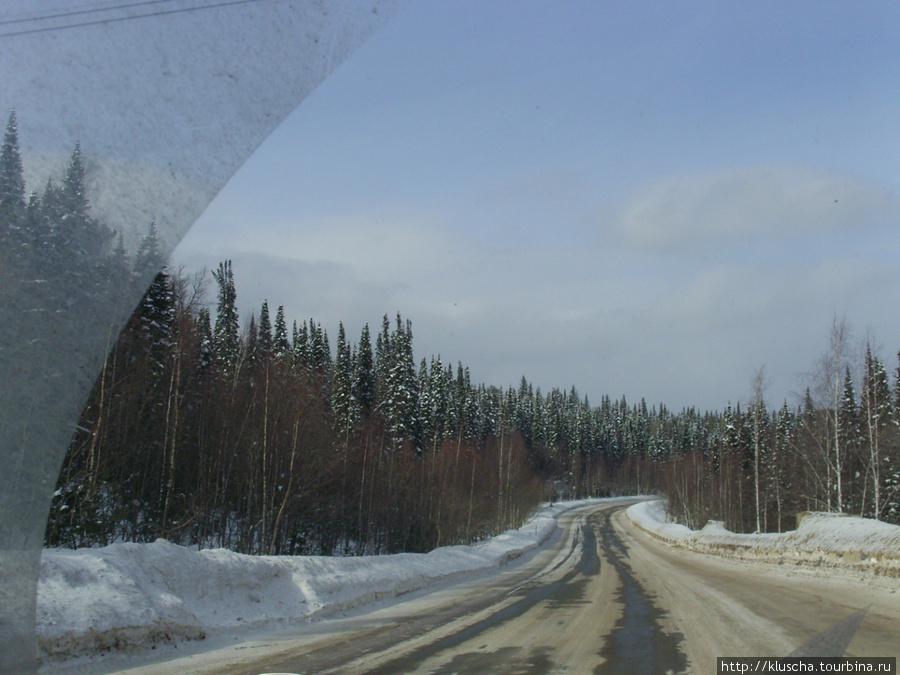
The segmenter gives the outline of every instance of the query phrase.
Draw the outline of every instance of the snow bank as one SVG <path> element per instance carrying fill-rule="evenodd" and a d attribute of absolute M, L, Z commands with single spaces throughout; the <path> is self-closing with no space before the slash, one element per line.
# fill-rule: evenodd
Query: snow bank
<path fill-rule="evenodd" d="M 747 559 L 768 559 L 773 561 L 822 566 L 834 566 L 892 577 L 900 577 L 900 527 L 873 520 L 839 514 L 819 513 L 802 514 L 797 530 L 782 533 L 738 534 L 726 530 L 720 521 L 710 521 L 703 529 L 696 531 L 681 525 L 668 522 L 662 501 L 640 502 L 628 508 L 627 514 L 632 522 L 641 529 L 668 543 L 697 551 Z"/>
<path fill-rule="evenodd" d="M 45 660 L 105 650 L 133 650 L 158 642 L 202 638 L 208 633 L 289 620 L 317 617 L 419 589 L 438 581 L 496 567 L 541 545 L 557 527 L 556 519 L 563 511 L 603 500 L 586 500 L 543 507 L 524 526 L 475 545 L 444 547 L 428 553 L 346 558 L 310 556 L 248 556 L 221 549 L 197 551 L 159 540 L 151 544 L 119 544 L 97 549 L 68 550 L 50 549 L 43 552 L 38 593 L 38 642 Z"/>

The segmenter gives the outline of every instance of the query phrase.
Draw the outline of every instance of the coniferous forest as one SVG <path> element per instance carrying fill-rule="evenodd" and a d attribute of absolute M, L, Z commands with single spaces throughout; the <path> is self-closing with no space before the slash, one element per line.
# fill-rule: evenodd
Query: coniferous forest
<path fill-rule="evenodd" d="M 780 531 L 794 528 L 798 511 L 840 511 L 900 524 L 900 365 L 891 377 L 870 344 L 854 359 L 846 324 L 834 321 L 828 352 L 814 362 L 802 400 L 767 408 L 762 370 L 751 384 L 748 399 L 718 412 L 680 411 L 607 397 L 594 406 L 573 388 L 542 392 L 523 377 L 518 385 L 504 388 L 472 382 L 465 364 L 414 356 L 412 324 L 398 313 L 350 337 L 339 324 L 332 336 L 314 319 L 296 320 L 266 302 L 248 317 L 238 316 L 236 270 L 225 260 L 211 273 L 189 275 L 166 268 L 153 223 L 132 252 L 114 230 L 91 215 L 81 149 L 76 145 L 62 178 L 26 196 L 14 114 L 9 117 L 0 158 L 0 281 L 12 296 L 17 285 L 40 279 L 47 306 L 66 303 L 65 293 L 109 294 L 112 287 L 156 276 L 119 337 L 115 337 L 71 441 L 55 494 L 46 533 L 46 545 L 75 547 L 164 538 L 182 544 L 260 554 L 357 554 L 419 551 L 483 538 L 520 524 L 542 500 L 656 492 L 666 494 L 671 516 L 694 528 L 716 518 L 735 531 Z M 78 273 L 77 285 L 65 276 Z"/>

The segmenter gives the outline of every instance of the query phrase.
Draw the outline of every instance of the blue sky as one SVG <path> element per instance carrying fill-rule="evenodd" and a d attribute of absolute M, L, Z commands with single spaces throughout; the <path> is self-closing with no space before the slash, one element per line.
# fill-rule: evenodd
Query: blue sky
<path fill-rule="evenodd" d="M 523 374 L 542 389 L 574 386 L 597 404 L 601 395 L 713 409 L 747 398 L 755 369 L 767 366 L 770 405 L 803 388 L 798 378 L 824 350 L 833 315 L 847 316 L 859 340 L 869 334 L 892 370 L 900 343 L 898 251 L 900 140 L 900 6 L 893 3 L 462 2 L 425 0 L 409 4 L 317 88 L 242 168 L 177 248 L 172 261 L 193 270 L 232 258 L 243 316 L 263 302 L 284 304 L 288 318 L 316 318 L 335 336 L 339 320 L 356 340 L 362 326 L 399 311 L 413 322 L 415 355 L 469 364 L 474 381 L 515 385 Z"/>

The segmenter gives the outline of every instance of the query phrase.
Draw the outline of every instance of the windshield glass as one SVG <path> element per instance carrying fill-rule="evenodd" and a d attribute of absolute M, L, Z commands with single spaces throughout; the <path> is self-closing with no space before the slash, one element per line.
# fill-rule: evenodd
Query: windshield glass
<path fill-rule="evenodd" d="M 0 54 L 4 82 L 0 102 L 7 123 L 3 159 L 2 285 L 0 289 L 0 503 L 0 671 L 25 672 L 34 666 L 35 584 L 48 507 L 62 459 L 89 390 L 117 333 L 170 251 L 242 162 L 304 97 L 393 11 L 393 2 L 214 2 L 210 1 L 102 2 L 73 6 L 71 2 L 15 0 L 0 7 Z M 120 262 L 135 255 L 153 223 L 156 243 L 144 256 L 147 264 L 133 275 Z"/>

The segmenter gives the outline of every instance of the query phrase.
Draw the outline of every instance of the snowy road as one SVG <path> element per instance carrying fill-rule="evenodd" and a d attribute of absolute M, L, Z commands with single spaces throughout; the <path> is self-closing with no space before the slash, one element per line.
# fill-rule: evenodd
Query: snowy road
<path fill-rule="evenodd" d="M 503 571 L 417 593 L 358 616 L 317 622 L 254 640 L 246 640 L 174 660 L 120 671 L 142 675 L 297 673 L 614 673 L 715 672 L 716 656 L 784 656 L 804 652 L 817 655 L 900 656 L 900 596 L 895 579 L 876 579 L 865 582 L 848 577 L 822 576 L 820 572 L 770 564 L 728 561 L 668 547 L 634 528 L 620 503 L 574 510 L 560 517 L 560 531 L 539 551 Z"/>

